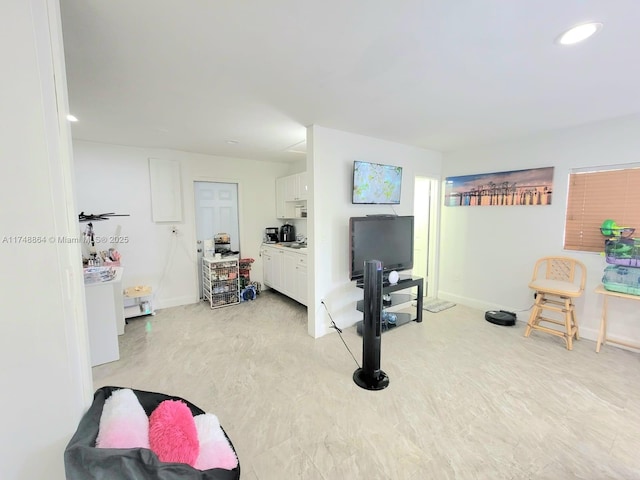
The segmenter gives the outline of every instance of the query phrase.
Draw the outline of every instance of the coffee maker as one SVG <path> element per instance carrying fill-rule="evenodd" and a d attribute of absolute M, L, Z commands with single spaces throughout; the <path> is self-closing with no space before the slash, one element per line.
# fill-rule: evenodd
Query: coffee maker
<path fill-rule="evenodd" d="M 295 238 L 296 236 L 295 231 L 295 227 L 289 223 L 285 223 L 280 229 L 280 242 L 295 242 Z"/>
<path fill-rule="evenodd" d="M 265 239 L 266 243 L 277 243 L 279 240 L 278 231 L 278 227 L 269 227 L 265 228 Z"/>

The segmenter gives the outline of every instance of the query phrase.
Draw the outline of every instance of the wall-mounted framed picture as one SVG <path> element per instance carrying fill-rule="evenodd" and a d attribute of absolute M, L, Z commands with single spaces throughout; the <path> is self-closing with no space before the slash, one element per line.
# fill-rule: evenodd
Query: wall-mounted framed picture
<path fill-rule="evenodd" d="M 450 177 L 445 178 L 445 206 L 479 206 L 534 205 L 550 205 L 552 200 L 553 175 L 554 167 L 545 167 L 541 168 Z"/>

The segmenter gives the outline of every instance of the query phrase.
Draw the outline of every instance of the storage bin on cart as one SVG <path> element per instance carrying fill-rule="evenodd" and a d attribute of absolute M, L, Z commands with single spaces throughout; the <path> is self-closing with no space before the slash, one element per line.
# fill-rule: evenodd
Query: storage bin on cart
<path fill-rule="evenodd" d="M 619 237 L 605 240 L 605 254 L 606 262 L 610 264 L 634 267 L 640 267 L 640 239 L 636 238 L 627 238 Z"/>
<path fill-rule="evenodd" d="M 602 280 L 605 289 L 612 291 L 635 295 L 640 295 L 640 268 L 636 268 L 617 265 L 610 265 L 605 268 L 604 274 Z"/>

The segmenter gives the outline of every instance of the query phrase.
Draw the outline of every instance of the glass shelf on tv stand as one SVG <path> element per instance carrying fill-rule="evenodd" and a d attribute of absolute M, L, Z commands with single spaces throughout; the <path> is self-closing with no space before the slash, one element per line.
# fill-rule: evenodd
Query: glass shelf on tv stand
<path fill-rule="evenodd" d="M 396 316 L 396 320 L 395 324 L 383 322 L 382 327 L 382 332 L 388 331 L 412 321 L 422 322 L 423 298 L 423 277 L 404 276 L 395 284 L 390 284 L 387 282 L 383 282 L 383 295 L 390 295 L 390 301 L 383 301 L 383 311 L 388 308 L 399 305 L 416 301 L 416 309 L 415 320 L 412 314 L 403 312 L 393 312 Z M 392 293 L 401 290 L 409 289 L 417 286 L 417 295 Z M 359 300 L 356 305 L 357 310 L 363 312 L 364 310 L 364 300 Z M 358 335 L 362 333 L 362 321 L 356 323 Z M 359 289 L 364 287 L 363 282 L 358 281 L 356 285 Z"/>

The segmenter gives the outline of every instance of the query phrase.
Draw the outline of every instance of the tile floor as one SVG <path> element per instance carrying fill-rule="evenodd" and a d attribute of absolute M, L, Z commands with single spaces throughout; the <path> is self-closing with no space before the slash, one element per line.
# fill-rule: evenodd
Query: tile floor
<path fill-rule="evenodd" d="M 357 365 L 336 333 L 315 340 L 306 334 L 306 308 L 276 293 L 264 292 L 254 301 L 211 311 L 205 303 L 161 310 L 156 316 L 131 319 L 120 339 L 121 360 L 93 368 L 94 386 L 113 385 L 178 395 L 217 415 L 238 452 L 243 480 L 308 479 L 326 480 L 343 479 L 551 479 L 640 479 L 640 354 L 605 345 L 598 355 L 593 341 L 577 341 L 572 352 L 565 350 L 562 339 L 533 331 L 531 338 L 523 338 L 524 324 L 505 328 L 484 321 L 484 312 L 459 305 L 436 314 L 424 311 L 424 323 L 410 323 L 383 335 L 381 365 L 390 378 L 389 388 L 376 392 L 360 389 L 351 379 Z M 351 326 L 342 335 L 360 363 L 362 354 L 362 340 Z"/>

